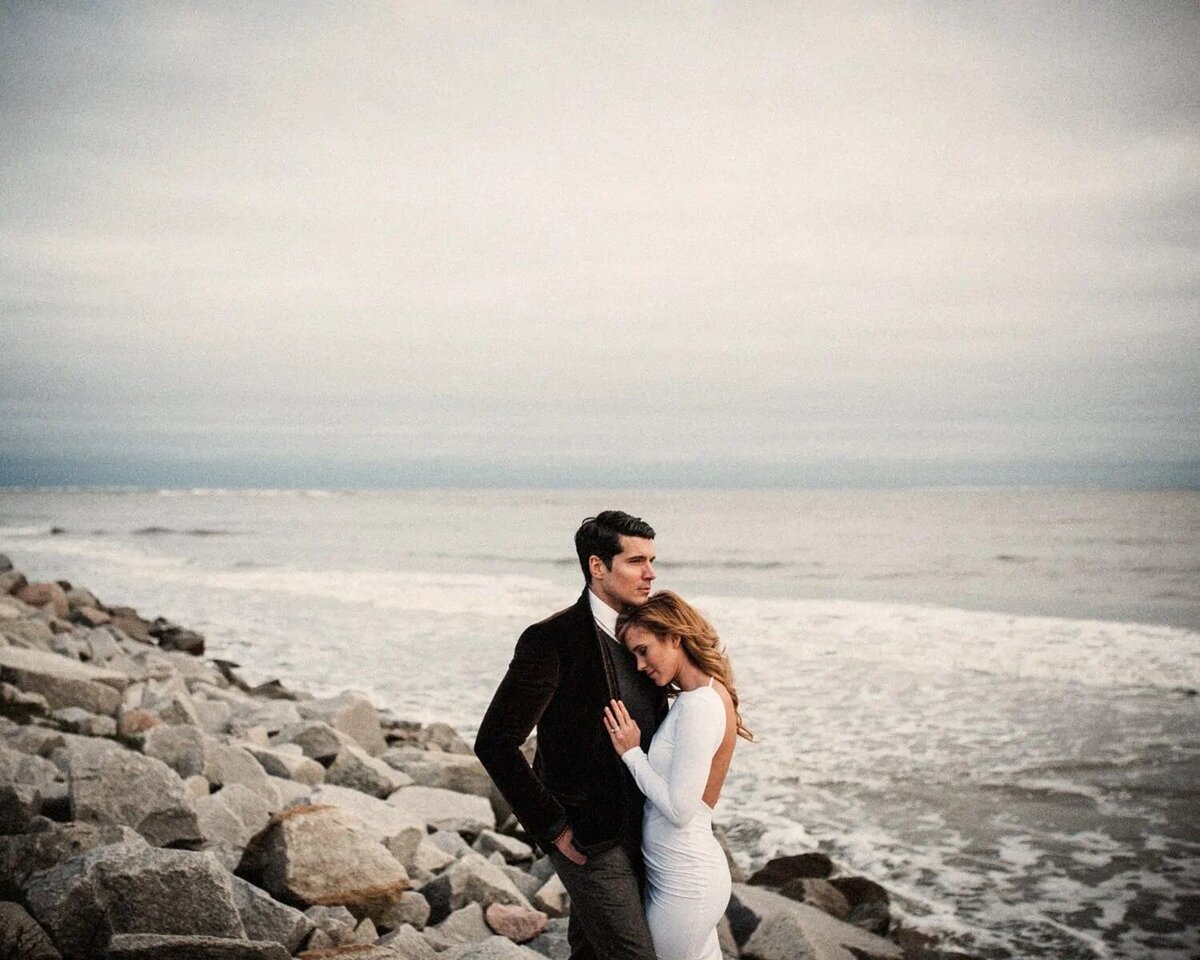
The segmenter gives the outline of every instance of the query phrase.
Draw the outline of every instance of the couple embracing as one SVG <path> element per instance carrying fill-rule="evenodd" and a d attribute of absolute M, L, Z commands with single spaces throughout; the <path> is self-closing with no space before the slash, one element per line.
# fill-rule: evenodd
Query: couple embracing
<path fill-rule="evenodd" d="M 647 522 L 619 511 L 606 511 L 584 521 L 574 539 L 586 586 L 577 604 L 527 628 L 519 638 L 512 661 L 482 721 L 474 749 L 527 832 L 546 850 L 572 901 L 568 934 L 572 960 L 720 960 L 716 926 L 729 901 L 730 877 L 725 855 L 712 833 L 711 816 L 727 772 L 737 736 L 750 737 L 741 720 L 730 667 L 711 625 L 691 606 L 669 590 L 652 594 L 655 532 Z M 536 726 L 539 742 L 532 768 L 519 749 Z"/>

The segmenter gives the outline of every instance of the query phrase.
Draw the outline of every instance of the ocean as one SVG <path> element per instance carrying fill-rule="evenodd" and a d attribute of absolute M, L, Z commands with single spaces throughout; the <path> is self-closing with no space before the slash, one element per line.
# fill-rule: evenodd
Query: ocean
<path fill-rule="evenodd" d="M 32 578 L 64 578 L 148 615 L 162 614 L 207 634 L 210 655 L 236 660 L 252 682 L 273 678 L 317 692 L 357 688 L 405 718 L 449 721 L 471 738 L 523 626 L 573 602 L 583 585 L 571 538 L 582 517 L 613 506 L 643 516 L 658 529 L 658 586 L 674 589 L 697 604 L 715 623 L 733 659 L 745 719 L 759 739 L 739 745 L 717 816 L 743 866 L 756 867 L 772 855 L 821 849 L 844 869 L 882 882 L 904 921 L 980 958 L 1194 958 L 1200 950 L 1200 492 L 972 489 L 901 491 L 183 491 L 0 490 L 0 549 Z"/>

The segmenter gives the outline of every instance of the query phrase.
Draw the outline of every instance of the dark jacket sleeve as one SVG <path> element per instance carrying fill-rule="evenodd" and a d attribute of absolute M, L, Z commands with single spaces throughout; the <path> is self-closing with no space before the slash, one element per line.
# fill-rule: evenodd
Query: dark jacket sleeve
<path fill-rule="evenodd" d="M 559 680 L 560 663 L 558 649 L 548 629 L 541 623 L 527 629 L 518 640 L 513 658 L 482 720 L 475 743 L 475 752 L 524 827 L 547 850 L 568 825 L 564 809 L 531 768 L 520 749 L 553 697 Z"/>

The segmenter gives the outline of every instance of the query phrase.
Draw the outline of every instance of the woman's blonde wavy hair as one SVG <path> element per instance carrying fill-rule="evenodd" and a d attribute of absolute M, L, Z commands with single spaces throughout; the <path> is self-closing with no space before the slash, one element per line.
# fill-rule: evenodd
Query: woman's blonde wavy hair
<path fill-rule="evenodd" d="M 661 640 L 678 637 L 686 654 L 701 670 L 721 683 L 729 693 L 733 704 L 737 734 L 747 740 L 753 740 L 753 734 L 743 723 L 739 710 L 739 698 L 734 684 L 732 667 L 714 628 L 702 614 L 672 591 L 662 590 L 651 596 L 644 605 L 628 608 L 618 618 L 616 629 L 618 638 L 623 642 L 627 631 L 636 626 L 647 630 Z"/>

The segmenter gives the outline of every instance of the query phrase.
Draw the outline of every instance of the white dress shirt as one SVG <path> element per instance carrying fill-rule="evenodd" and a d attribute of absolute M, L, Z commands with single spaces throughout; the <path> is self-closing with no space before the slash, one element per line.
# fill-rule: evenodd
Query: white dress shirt
<path fill-rule="evenodd" d="M 616 642 L 616 624 L 619 613 L 602 600 L 589 588 L 588 593 L 589 601 L 592 613 L 597 624 L 608 637 Z"/>

